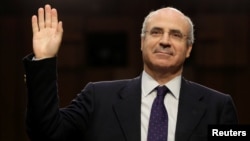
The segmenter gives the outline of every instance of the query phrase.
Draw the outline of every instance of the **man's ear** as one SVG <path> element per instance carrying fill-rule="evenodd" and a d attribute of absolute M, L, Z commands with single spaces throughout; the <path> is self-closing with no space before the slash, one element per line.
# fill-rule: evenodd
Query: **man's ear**
<path fill-rule="evenodd" d="M 143 36 L 141 36 L 141 51 L 142 51 L 144 44 L 145 37 Z"/>
<path fill-rule="evenodd" d="M 188 47 L 186 55 L 186 58 L 189 58 L 193 47 L 192 45 L 188 45 L 190 46 L 186 46 Z"/>

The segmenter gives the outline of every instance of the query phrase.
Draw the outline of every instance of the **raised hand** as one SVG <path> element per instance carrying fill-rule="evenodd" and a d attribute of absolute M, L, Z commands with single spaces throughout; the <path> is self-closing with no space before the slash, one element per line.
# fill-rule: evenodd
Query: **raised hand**
<path fill-rule="evenodd" d="M 38 17 L 35 15 L 32 16 L 32 21 L 33 41 L 33 49 L 35 56 L 36 59 L 41 59 L 54 57 L 57 55 L 62 40 L 63 30 L 62 23 L 60 20 L 58 23 L 58 17 L 57 10 L 53 8 L 51 8 L 51 6 L 47 4 L 44 8 L 39 8 L 38 11 Z"/>

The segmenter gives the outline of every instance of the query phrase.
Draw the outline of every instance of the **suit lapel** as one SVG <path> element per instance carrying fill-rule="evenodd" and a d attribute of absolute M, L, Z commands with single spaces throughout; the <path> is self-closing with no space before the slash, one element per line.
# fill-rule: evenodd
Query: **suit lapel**
<path fill-rule="evenodd" d="M 127 86 L 125 88 L 121 93 L 120 96 L 121 96 L 121 100 L 116 104 L 114 105 L 114 109 L 118 119 L 121 127 L 123 131 L 126 138 L 126 141 L 139 141 L 140 139 L 141 131 L 140 133 L 141 124 L 140 120 L 141 108 L 141 77 L 137 77 L 137 78 L 131 80 L 131 82 L 128 82 Z"/>
<path fill-rule="evenodd" d="M 188 140 L 188 139 L 192 133 L 196 126 L 200 121 L 206 110 L 206 106 L 201 102 L 201 100 L 203 97 L 204 96 L 200 93 L 198 93 L 191 88 L 190 83 L 183 79 L 182 82 L 180 94 L 179 104 L 179 108 L 178 112 L 176 130 L 176 141 L 179 141 Z"/>

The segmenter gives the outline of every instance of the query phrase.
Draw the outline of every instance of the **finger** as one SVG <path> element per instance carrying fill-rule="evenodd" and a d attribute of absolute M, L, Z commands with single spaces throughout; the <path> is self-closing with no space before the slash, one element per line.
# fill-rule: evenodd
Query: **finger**
<path fill-rule="evenodd" d="M 38 11 L 38 22 L 39 26 L 38 24 L 40 30 L 44 28 L 45 24 L 44 23 L 44 9 L 43 8 L 39 8 Z"/>
<path fill-rule="evenodd" d="M 53 8 L 51 11 L 51 17 L 52 17 L 51 21 L 52 23 L 51 24 L 52 28 L 57 28 L 58 24 L 58 19 L 57 10 Z"/>
<path fill-rule="evenodd" d="M 37 16 L 35 15 L 33 15 L 31 20 L 32 22 L 32 28 L 33 34 L 39 31 L 37 20 Z"/>
<path fill-rule="evenodd" d="M 58 24 L 57 28 L 57 32 L 59 32 L 62 36 L 63 31 L 63 27 L 62 22 L 61 20 Z"/>
<path fill-rule="evenodd" d="M 51 27 L 51 6 L 47 4 L 46 6 L 45 4 L 45 27 Z"/>

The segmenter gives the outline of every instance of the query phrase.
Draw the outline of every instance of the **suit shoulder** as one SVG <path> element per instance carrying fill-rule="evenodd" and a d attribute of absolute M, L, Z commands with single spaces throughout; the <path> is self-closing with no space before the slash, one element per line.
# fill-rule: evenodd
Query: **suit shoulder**
<path fill-rule="evenodd" d="M 103 85 L 106 86 L 112 85 L 110 86 L 119 85 L 123 85 L 128 83 L 134 80 L 135 79 L 137 78 L 132 78 L 134 79 L 126 79 L 112 80 L 104 81 L 90 82 L 91 83 L 94 85 L 101 86 Z"/>
<path fill-rule="evenodd" d="M 137 77 L 135 78 L 127 79 L 113 80 L 105 81 L 89 82 L 86 87 L 92 86 L 93 87 L 97 88 L 101 90 L 106 89 L 106 90 L 109 89 L 114 90 L 116 89 L 120 89 L 126 86 L 132 82 L 132 83 L 135 82 L 139 82 L 140 78 L 141 77 Z"/>
<path fill-rule="evenodd" d="M 203 93 L 217 96 L 223 96 L 221 97 L 228 96 L 230 95 L 225 93 L 224 93 L 220 91 L 214 89 L 206 86 L 199 83 L 187 80 L 184 80 L 184 84 L 185 82 L 187 86 L 195 91 L 199 93 Z"/>

